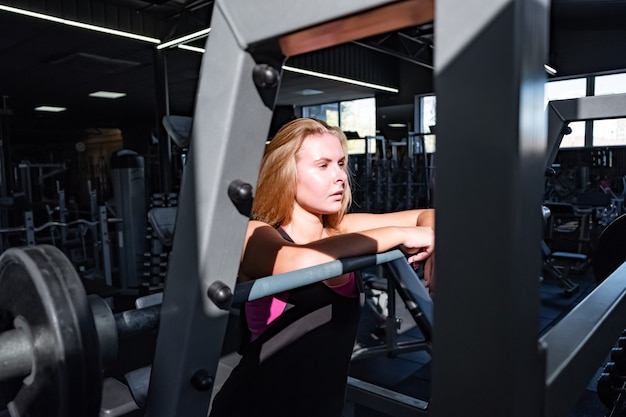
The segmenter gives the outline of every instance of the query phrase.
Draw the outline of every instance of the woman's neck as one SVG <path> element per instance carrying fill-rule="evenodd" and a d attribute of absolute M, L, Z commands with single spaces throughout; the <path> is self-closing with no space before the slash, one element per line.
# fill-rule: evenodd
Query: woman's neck
<path fill-rule="evenodd" d="M 305 244 L 328 236 L 323 225 L 322 216 L 317 216 L 309 212 L 303 212 L 296 208 L 292 214 L 292 218 L 289 223 L 281 225 L 283 228 L 296 243 L 301 244 Z"/>

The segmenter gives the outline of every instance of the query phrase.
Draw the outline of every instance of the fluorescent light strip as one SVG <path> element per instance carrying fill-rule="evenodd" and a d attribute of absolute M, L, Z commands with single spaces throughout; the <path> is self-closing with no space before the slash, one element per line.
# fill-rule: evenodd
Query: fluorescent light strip
<path fill-rule="evenodd" d="M 204 53 L 205 51 L 205 49 L 200 47 L 196 47 L 188 45 L 182 44 L 177 45 L 178 48 L 191 51 L 200 53 Z"/>
<path fill-rule="evenodd" d="M 207 35 L 211 30 L 211 28 L 206 28 L 199 31 L 183 36 L 182 37 L 165 42 L 157 46 L 157 49 L 162 49 L 174 46 L 195 40 L 203 37 Z"/>
<path fill-rule="evenodd" d="M 126 93 L 115 92 L 107 91 L 99 91 L 88 94 L 91 97 L 103 98 L 110 99 L 115 99 L 120 98 L 126 96 Z"/>
<path fill-rule="evenodd" d="M 550 66 L 546 64 L 544 64 L 544 70 L 551 75 L 556 75 L 557 72 L 556 69 L 555 69 Z"/>
<path fill-rule="evenodd" d="M 68 109 L 64 107 L 51 106 L 47 106 L 43 105 L 45 106 L 39 106 L 35 108 L 36 111 L 49 112 L 62 112 Z"/>
<path fill-rule="evenodd" d="M 380 90 L 394 93 L 398 93 L 400 91 L 398 89 L 354 80 L 342 77 L 335 76 L 316 72 L 283 65 L 283 69 L 287 71 L 293 72 L 316 77 L 321 78 L 338 81 L 361 86 Z"/>
<path fill-rule="evenodd" d="M 119 36 L 156 44 L 160 44 L 161 41 L 158 39 L 136 34 L 88 24 L 60 18 L 52 16 L 16 8 L 2 5 L 0 5 L 0 10 L 14 13 L 67 25 L 100 32 Z"/>

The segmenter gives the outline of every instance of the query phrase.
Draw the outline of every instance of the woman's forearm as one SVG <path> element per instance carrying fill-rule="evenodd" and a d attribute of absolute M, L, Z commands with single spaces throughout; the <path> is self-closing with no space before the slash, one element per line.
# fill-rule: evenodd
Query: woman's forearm
<path fill-rule="evenodd" d="M 435 227 L 435 209 L 425 209 L 420 211 L 417 217 L 416 225 L 419 226 L 431 227 L 434 231 Z"/>
<path fill-rule="evenodd" d="M 358 232 L 334 236 L 303 245 L 293 245 L 285 246 L 279 250 L 274 267 L 274 273 L 280 273 L 316 265 L 342 258 L 384 252 L 401 246 L 415 252 L 423 248 L 429 251 L 433 243 L 432 231 L 427 228 L 405 227 L 384 227 Z"/>

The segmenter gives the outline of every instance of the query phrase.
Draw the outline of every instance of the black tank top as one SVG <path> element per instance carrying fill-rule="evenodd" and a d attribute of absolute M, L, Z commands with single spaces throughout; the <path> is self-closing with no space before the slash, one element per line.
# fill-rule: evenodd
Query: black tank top
<path fill-rule="evenodd" d="M 356 282 L 360 296 L 355 298 L 344 297 L 320 282 L 289 291 L 286 310 L 256 339 L 245 344 L 240 362 L 233 370 L 213 401 L 210 417 L 267 417 L 340 417 L 343 410 L 349 366 L 364 297 L 361 288 L 361 280 L 357 277 Z M 292 241 L 282 228 L 276 228 L 286 240 Z M 249 333 L 241 336 L 247 340 Z"/>

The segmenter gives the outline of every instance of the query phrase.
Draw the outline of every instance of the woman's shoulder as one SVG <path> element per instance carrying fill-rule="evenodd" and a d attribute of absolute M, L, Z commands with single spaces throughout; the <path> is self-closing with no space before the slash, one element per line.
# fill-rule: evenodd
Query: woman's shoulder
<path fill-rule="evenodd" d="M 256 220 L 250 220 L 248 224 L 247 229 L 246 235 L 248 238 L 253 235 L 264 236 L 280 237 L 280 235 L 276 229 L 276 228 L 269 224 L 265 222 Z"/>
<path fill-rule="evenodd" d="M 248 229 L 253 229 L 264 226 L 270 226 L 270 227 L 272 226 L 267 223 L 262 221 L 256 220 L 249 220 L 248 225 Z"/>

